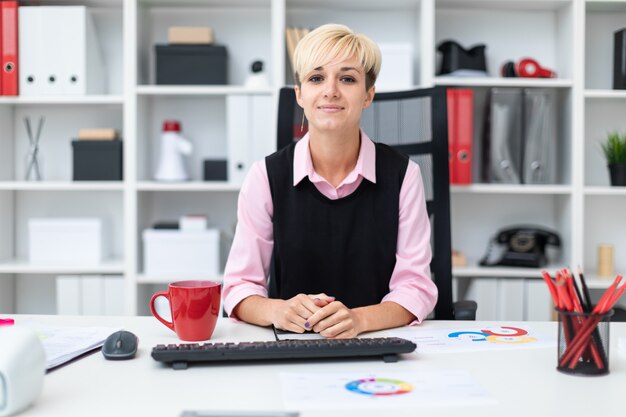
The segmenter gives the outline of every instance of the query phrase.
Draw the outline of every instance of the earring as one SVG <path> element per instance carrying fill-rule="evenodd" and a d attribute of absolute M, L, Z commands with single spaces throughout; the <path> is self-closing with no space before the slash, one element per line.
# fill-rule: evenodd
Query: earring
<path fill-rule="evenodd" d="M 305 116 L 304 112 L 303 110 L 302 120 L 301 122 L 300 133 L 302 133 L 304 128 Z"/>

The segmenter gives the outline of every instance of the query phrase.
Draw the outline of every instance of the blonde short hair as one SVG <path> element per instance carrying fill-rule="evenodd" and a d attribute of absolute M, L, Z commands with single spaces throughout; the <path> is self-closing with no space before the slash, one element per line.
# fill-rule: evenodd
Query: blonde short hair
<path fill-rule="evenodd" d="M 338 24 L 327 24 L 317 28 L 309 33 L 298 42 L 294 52 L 294 76 L 296 83 L 300 86 L 302 81 L 300 78 L 316 68 L 327 64 L 333 61 L 341 61 L 355 57 L 361 63 L 366 75 L 366 90 L 373 86 L 379 73 L 381 65 L 381 54 L 378 45 L 365 35 L 356 33 L 346 26 Z"/>

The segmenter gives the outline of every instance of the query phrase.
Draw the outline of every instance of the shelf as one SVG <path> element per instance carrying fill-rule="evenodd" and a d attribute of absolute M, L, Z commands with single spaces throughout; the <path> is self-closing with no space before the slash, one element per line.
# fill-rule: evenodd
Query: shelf
<path fill-rule="evenodd" d="M 173 274 L 159 275 L 152 275 L 138 274 L 136 278 L 138 284 L 170 284 L 173 280 Z M 175 274 L 175 281 L 192 280 L 209 280 L 219 282 L 223 282 L 223 276 L 215 277 L 207 275 L 197 274 Z"/>
<path fill-rule="evenodd" d="M 94 8 L 122 8 L 124 0 L 65 0 L 61 1 L 55 0 L 50 1 L 30 0 L 19 0 L 20 6 L 24 5 L 25 6 L 41 5 L 43 3 L 46 5 L 55 5 L 55 3 L 62 5 L 84 5 L 88 7 Z"/>
<path fill-rule="evenodd" d="M 274 89 L 270 87 L 264 88 L 250 88 L 242 86 L 230 86 L 226 85 L 220 86 L 210 86 L 206 85 L 188 86 L 154 85 L 141 85 L 136 87 L 137 95 L 154 96 L 186 96 L 205 95 L 214 96 L 237 95 L 271 95 Z"/>
<path fill-rule="evenodd" d="M 596 275 L 591 275 L 585 274 L 585 279 L 588 289 L 607 289 L 613 282 L 615 278 L 600 277 Z"/>
<path fill-rule="evenodd" d="M 91 104 L 96 105 L 106 104 L 113 105 L 122 105 L 124 102 L 124 97 L 119 95 L 93 95 L 91 96 L 30 96 L 0 97 L 0 105 L 4 104 L 13 105 L 87 105 Z"/>
<path fill-rule="evenodd" d="M 137 183 L 137 189 L 140 191 L 215 191 L 238 192 L 240 189 L 240 185 L 226 182 L 214 181 L 216 182 L 182 182 L 170 183 L 145 181 Z"/>
<path fill-rule="evenodd" d="M 626 99 L 626 90 L 599 89 L 587 89 L 584 93 L 585 98 L 602 99 Z"/>
<path fill-rule="evenodd" d="M 532 268 L 510 267 L 484 267 L 473 265 L 472 266 L 462 267 L 453 267 L 452 274 L 455 277 L 470 278 L 477 277 L 508 278 L 542 278 L 541 272 L 544 270 L 550 271 L 559 269 L 563 266 L 557 265 L 551 266 L 549 265 L 544 268 Z"/>
<path fill-rule="evenodd" d="M 536 185 L 478 183 L 450 186 L 454 246 L 474 262 L 465 268 L 453 268 L 456 277 L 525 278 L 541 281 L 539 269 L 476 266 L 494 231 L 512 224 L 542 224 L 559 231 L 563 238 L 562 258 L 588 266 L 594 263 L 595 242 L 610 241 L 618 248 L 622 243 L 620 218 L 626 202 L 626 187 L 609 187 L 604 161 L 591 142 L 603 136 L 605 126 L 626 130 L 620 110 L 626 91 L 610 90 L 612 76 L 612 32 L 622 27 L 626 1 L 550 0 L 286 0 L 45 0 L 43 4 L 77 4 L 90 6 L 107 76 L 106 94 L 81 96 L 0 97 L 0 123 L 5 137 L 0 137 L 0 232 L 0 255 L 26 258 L 0 262 L 0 274 L 15 274 L 24 279 L 17 288 L 0 285 L 0 305 L 13 293 L 18 301 L 9 305 L 17 312 L 54 311 L 53 280 L 44 284 L 38 276 L 68 273 L 121 274 L 130 280 L 127 313 L 136 314 L 147 306 L 142 292 L 131 286 L 164 284 L 181 279 L 224 279 L 216 276 L 144 275 L 141 230 L 162 220 L 177 219 L 185 213 L 203 213 L 230 239 L 236 223 L 237 194 L 242 184 L 230 175 L 229 181 L 201 181 L 204 158 L 244 158 L 245 166 L 274 150 L 275 115 L 282 82 L 292 82 L 284 32 L 286 26 L 314 27 L 330 21 L 345 24 L 377 41 L 390 44 L 407 44 L 412 50 L 414 88 L 433 85 L 475 89 L 475 135 L 481 135 L 489 88 L 523 88 L 551 90 L 556 102 L 558 148 L 563 158 L 558 167 L 560 184 Z M 32 265 L 26 260 L 28 219 L 40 217 L 78 217 L 83 216 L 105 218 L 112 231 L 112 253 L 127 258 L 98 265 Z M 156 85 L 155 45 L 165 43 L 170 26 L 212 26 L 218 43 L 228 47 L 228 83 L 221 85 Z M 114 127 L 129 141 L 124 148 L 125 180 L 117 182 L 72 182 L 70 141 L 82 127 Z M 157 182 L 152 177 L 158 158 L 162 121 L 170 118 L 182 121 L 184 135 L 194 142 L 194 153 L 185 160 L 194 181 Z M 489 77 L 434 76 L 441 57 L 436 45 L 445 39 L 456 39 L 465 47 L 486 43 Z M 22 118 L 45 116 L 41 145 L 45 182 L 22 181 L 29 140 Z M 517 59 L 530 55 L 558 73 L 560 79 L 499 78 L 499 65 Z M 253 60 L 263 60 L 271 86 L 253 89 L 244 86 Z M 251 136 L 264 131 L 246 147 L 239 148 L 237 129 Z M 259 124 L 262 130 L 245 125 L 240 102 L 252 107 L 250 123 Z M 42 2 L 24 0 L 26 6 Z"/>
<path fill-rule="evenodd" d="M 269 7 L 271 0 L 191 0 L 137 0 L 137 2 L 140 6 L 155 7 L 178 7 L 176 8 L 185 7 L 254 7 L 265 6 Z"/>
<path fill-rule="evenodd" d="M 572 0 L 436 0 L 436 8 L 451 8 L 460 9 L 467 8 L 488 10 L 505 10 L 518 11 L 541 10 L 557 10 L 570 4 Z"/>
<path fill-rule="evenodd" d="M 403 9 L 419 7 L 421 0 L 388 0 L 381 2 L 378 0 L 346 0 L 339 2 L 335 0 L 287 0 L 287 7 L 290 11 L 295 8 L 312 8 L 330 10 L 352 10 L 356 9 L 361 10 L 383 10 L 387 11 L 397 9 Z"/>
<path fill-rule="evenodd" d="M 602 186 L 587 186 L 584 190 L 585 195 L 606 196 L 626 196 L 626 187 Z"/>
<path fill-rule="evenodd" d="M 467 186 L 461 185 L 451 185 L 450 190 L 452 194 L 516 194 L 561 195 L 569 195 L 572 191 L 572 187 L 568 185 L 530 185 L 508 184 L 472 184 Z"/>
<path fill-rule="evenodd" d="M 34 181 L 30 182 L 24 181 L 0 181 L 0 190 L 29 191 L 119 191 L 123 190 L 124 184 L 120 181 L 77 181 L 79 182 L 61 181 L 56 182 L 52 181 L 46 181 L 38 182 Z"/>
<path fill-rule="evenodd" d="M 573 83 L 571 79 L 544 79 L 522 78 L 506 78 L 486 77 L 482 78 L 466 77 L 436 76 L 434 81 L 435 85 L 457 87 L 500 87 L 553 88 L 565 88 L 572 87 Z"/>
<path fill-rule="evenodd" d="M 605 13 L 626 12 L 626 2 L 619 0 L 612 0 L 607 1 L 597 0 L 586 0 L 585 4 L 587 12 L 600 13 Z"/>
<path fill-rule="evenodd" d="M 119 260 L 104 261 L 101 265 L 86 265 L 74 264 L 70 265 L 62 264 L 45 263 L 39 264 L 33 264 L 24 260 L 11 259 L 0 261 L 0 273 L 9 274 L 25 274 L 29 273 L 36 274 L 54 274 L 77 273 L 91 273 L 124 274 L 124 269 L 123 262 Z"/>

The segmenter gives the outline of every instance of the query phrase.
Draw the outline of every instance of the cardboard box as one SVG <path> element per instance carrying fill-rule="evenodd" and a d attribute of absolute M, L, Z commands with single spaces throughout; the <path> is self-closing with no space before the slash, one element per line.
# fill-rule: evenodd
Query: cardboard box
<path fill-rule="evenodd" d="M 33 218 L 28 221 L 29 247 L 29 262 L 34 263 L 59 263 L 92 265 L 101 263 L 106 256 L 105 244 L 103 235 L 104 231 L 102 219 L 96 218 Z"/>
<path fill-rule="evenodd" d="M 84 128 L 79 130 L 78 137 L 79 140 L 114 140 L 119 138 L 117 130 L 112 128 Z"/>
<path fill-rule="evenodd" d="M 219 250 L 220 244 L 220 234 L 218 229 L 210 229 L 188 233 L 177 230 L 165 230 L 147 229 L 143 231 L 144 254 L 144 274 L 149 275 L 171 275 L 168 279 L 173 282 L 185 277 L 185 275 L 204 276 L 208 279 L 217 279 L 220 274 Z"/>
<path fill-rule="evenodd" d="M 213 30 L 209 27 L 170 27 L 168 30 L 168 44 L 213 44 Z"/>

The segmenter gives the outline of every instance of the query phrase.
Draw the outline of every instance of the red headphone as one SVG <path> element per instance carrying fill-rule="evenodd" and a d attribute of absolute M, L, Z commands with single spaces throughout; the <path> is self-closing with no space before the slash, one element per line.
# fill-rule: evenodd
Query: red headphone
<path fill-rule="evenodd" d="M 501 68 L 501 76 L 506 77 L 540 78 L 554 78 L 558 75 L 553 71 L 547 68 L 542 67 L 537 61 L 531 58 L 524 58 L 516 63 L 512 61 L 508 61 L 503 64 Z"/>

